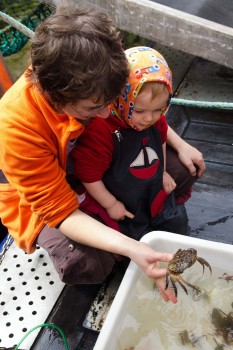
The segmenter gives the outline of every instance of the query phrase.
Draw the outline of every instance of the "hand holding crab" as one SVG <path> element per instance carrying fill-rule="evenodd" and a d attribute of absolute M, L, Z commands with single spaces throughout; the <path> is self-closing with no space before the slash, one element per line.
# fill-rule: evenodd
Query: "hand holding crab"
<path fill-rule="evenodd" d="M 172 260 L 169 262 L 168 267 L 168 271 L 166 275 L 166 282 L 165 291 L 168 287 L 169 281 L 169 276 L 171 282 L 174 289 L 175 294 L 177 297 L 177 292 L 176 281 L 180 285 L 187 295 L 188 293 L 187 288 L 183 285 L 185 284 L 190 287 L 199 292 L 201 292 L 201 290 L 197 287 L 191 284 L 184 279 L 181 275 L 184 271 L 186 269 L 190 267 L 197 261 L 203 266 L 203 274 L 206 265 L 209 269 L 212 274 L 212 270 L 210 265 L 207 261 L 202 258 L 197 256 L 197 252 L 194 248 L 190 248 L 186 250 L 179 249 L 175 254 Z"/>

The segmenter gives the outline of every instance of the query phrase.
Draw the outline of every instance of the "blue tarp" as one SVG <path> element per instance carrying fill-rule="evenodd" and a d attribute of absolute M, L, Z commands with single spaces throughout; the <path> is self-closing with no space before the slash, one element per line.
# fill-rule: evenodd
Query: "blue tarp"
<path fill-rule="evenodd" d="M 5 256 L 6 252 L 9 248 L 10 246 L 13 242 L 13 238 L 8 234 L 7 234 L 4 239 L 0 242 L 0 264 L 1 264 Z"/>

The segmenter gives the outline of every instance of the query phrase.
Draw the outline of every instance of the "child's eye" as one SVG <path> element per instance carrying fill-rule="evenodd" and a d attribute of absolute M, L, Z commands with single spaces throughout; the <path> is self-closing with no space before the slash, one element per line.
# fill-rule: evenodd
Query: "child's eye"
<path fill-rule="evenodd" d="M 137 114 L 143 113 L 143 110 L 135 110 L 134 108 L 134 112 L 139 113 Z"/>

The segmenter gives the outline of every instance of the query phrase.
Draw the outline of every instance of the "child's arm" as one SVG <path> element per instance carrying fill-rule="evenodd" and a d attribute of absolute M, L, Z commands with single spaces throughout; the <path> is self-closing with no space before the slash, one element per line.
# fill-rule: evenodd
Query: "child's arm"
<path fill-rule="evenodd" d="M 189 170 L 191 174 L 191 175 L 195 176 L 197 172 L 198 178 L 202 175 L 206 168 L 202 153 L 200 152 L 194 147 L 190 145 L 186 142 L 168 126 L 167 135 L 167 143 L 173 148 L 177 151 L 180 160 Z M 196 164 L 199 167 L 198 172 L 196 169 L 194 165 Z"/>
<path fill-rule="evenodd" d="M 102 180 L 101 180 L 91 183 L 83 183 L 83 184 L 90 195 L 104 208 L 105 208 L 108 214 L 112 219 L 119 220 L 124 219 L 126 215 L 128 218 L 133 218 L 134 216 L 133 214 L 127 211 L 123 203 L 117 200 L 106 188 Z"/>
<path fill-rule="evenodd" d="M 90 246 L 117 254 L 129 257 L 132 260 L 142 269 L 147 276 L 155 280 L 156 283 L 164 300 L 176 303 L 177 299 L 171 289 L 164 290 L 165 286 L 165 282 L 163 278 L 166 274 L 166 269 L 159 267 L 159 262 L 169 262 L 173 257 L 173 255 L 169 253 L 165 253 L 157 252 L 146 244 L 135 240 L 125 235 L 106 226 L 87 215 L 78 209 L 77 209 L 66 218 L 61 224 L 59 228 L 61 232 L 70 238 L 82 244 Z"/>
<path fill-rule="evenodd" d="M 176 188 L 176 184 L 173 178 L 167 173 L 166 168 L 166 142 L 164 142 L 162 146 L 163 150 L 164 162 L 163 182 L 163 188 L 165 192 L 169 194 L 170 193 Z"/>

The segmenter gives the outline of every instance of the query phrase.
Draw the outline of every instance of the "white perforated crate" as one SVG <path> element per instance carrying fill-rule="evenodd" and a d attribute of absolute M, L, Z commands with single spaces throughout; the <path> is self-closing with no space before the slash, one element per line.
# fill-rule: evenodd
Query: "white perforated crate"
<path fill-rule="evenodd" d="M 38 247 L 33 254 L 28 255 L 13 243 L 10 247 L 0 267 L 0 335 L 0 347 L 11 347 L 19 342 L 27 332 L 34 327 L 45 322 L 49 314 L 61 292 L 65 284 L 61 282 L 46 251 L 42 248 Z M 34 331 L 25 339 L 20 348 L 29 350 L 41 328 L 39 328 Z"/>

